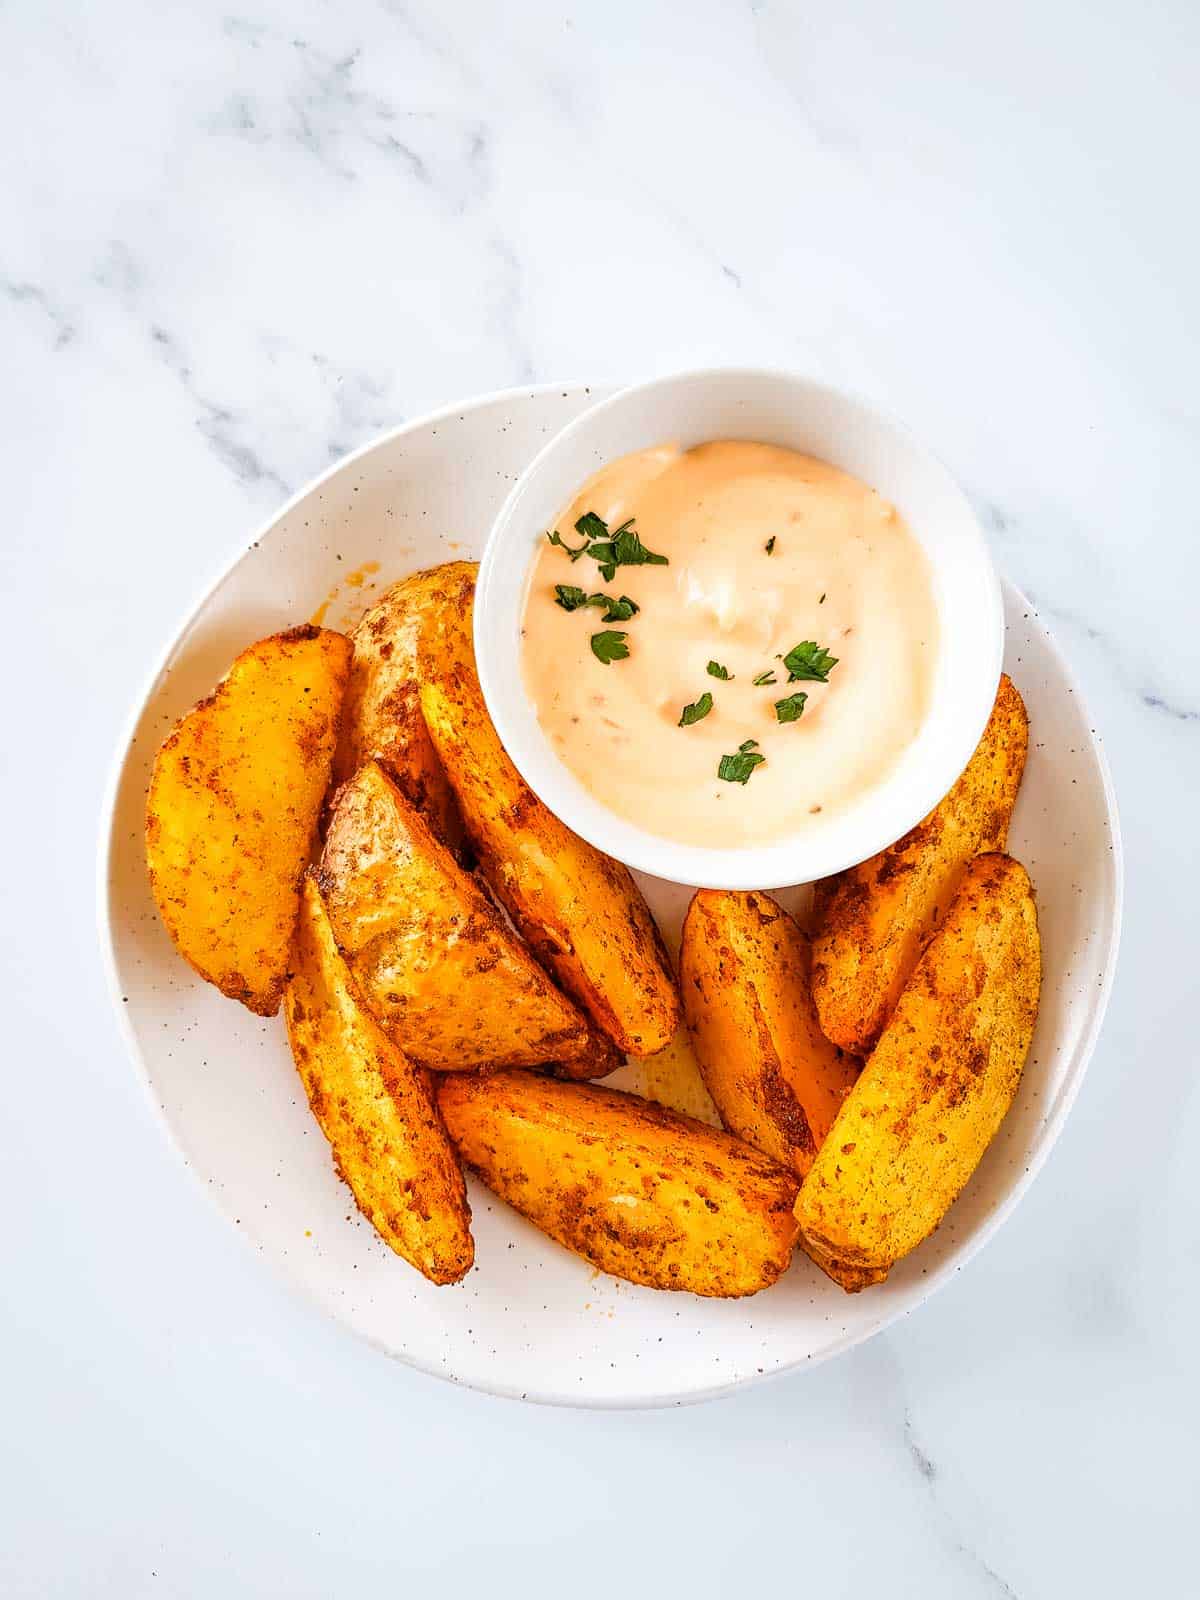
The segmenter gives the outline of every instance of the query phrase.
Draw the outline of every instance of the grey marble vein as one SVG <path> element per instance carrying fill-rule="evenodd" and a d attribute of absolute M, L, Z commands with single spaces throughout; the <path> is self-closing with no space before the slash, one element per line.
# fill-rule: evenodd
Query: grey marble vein
<path fill-rule="evenodd" d="M 48 328 L 52 336 L 52 348 L 58 352 L 72 343 L 78 334 L 73 320 L 50 296 L 43 288 L 32 282 L 15 280 L 5 277 L 0 279 L 0 293 L 15 305 L 34 310 L 43 325 Z"/>

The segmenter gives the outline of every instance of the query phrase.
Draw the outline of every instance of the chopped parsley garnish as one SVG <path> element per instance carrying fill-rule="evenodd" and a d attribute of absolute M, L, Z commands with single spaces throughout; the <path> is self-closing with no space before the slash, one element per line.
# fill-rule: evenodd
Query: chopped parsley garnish
<path fill-rule="evenodd" d="M 807 698 L 807 693 L 799 691 L 775 703 L 777 719 L 780 723 L 795 722 L 802 715 Z"/>
<path fill-rule="evenodd" d="M 776 536 L 773 535 L 766 543 L 765 548 L 765 552 L 769 555 L 773 554 L 776 542 Z"/>
<path fill-rule="evenodd" d="M 596 513 L 590 511 L 583 514 L 575 523 L 575 531 L 584 536 L 587 540 L 606 539 L 609 531 L 607 525 Z"/>
<path fill-rule="evenodd" d="M 723 755 L 718 766 L 718 778 L 726 781 L 739 783 L 744 785 L 755 768 L 767 759 L 755 749 L 758 741 L 749 739 L 742 743 L 736 753 Z"/>
<path fill-rule="evenodd" d="M 605 609 L 604 622 L 627 621 L 639 612 L 639 606 L 628 597 L 623 595 L 618 599 L 599 593 L 589 595 L 582 589 L 572 585 L 555 584 L 556 601 L 565 611 L 572 612 L 582 607 L 596 607 Z"/>
<path fill-rule="evenodd" d="M 707 674 L 719 680 L 726 681 L 731 681 L 733 675 L 728 672 L 727 668 L 714 660 L 710 660 L 707 665 Z"/>
<path fill-rule="evenodd" d="M 627 635 L 624 631 L 604 630 L 591 636 L 590 645 L 592 652 L 601 663 L 606 664 L 625 659 L 630 655 L 626 641 Z"/>
<path fill-rule="evenodd" d="M 642 542 L 633 525 L 634 519 L 629 519 L 611 534 L 605 521 L 592 511 L 583 514 L 575 523 L 575 531 L 584 538 L 584 545 L 577 547 L 570 547 L 556 530 L 547 533 L 548 542 L 565 550 L 573 562 L 583 555 L 590 556 L 598 562 L 604 581 L 612 581 L 619 566 L 659 565 L 670 564 L 667 557 L 649 550 Z"/>
<path fill-rule="evenodd" d="M 832 657 L 827 650 L 812 641 L 805 641 L 793 647 L 782 659 L 789 673 L 788 682 L 807 681 L 828 682 L 828 672 L 837 664 L 839 658 Z"/>
<path fill-rule="evenodd" d="M 682 727 L 690 726 L 706 717 L 713 708 L 713 699 L 710 692 L 705 691 L 696 702 L 684 706 L 678 725 Z"/>
<path fill-rule="evenodd" d="M 764 686 L 773 684 L 777 681 L 775 672 L 769 669 L 760 673 L 752 680 L 753 686 Z"/>
<path fill-rule="evenodd" d="M 578 548 L 574 548 L 566 544 L 556 529 L 547 533 L 547 537 L 550 544 L 561 548 L 565 551 L 573 562 L 588 552 L 588 542 Z"/>

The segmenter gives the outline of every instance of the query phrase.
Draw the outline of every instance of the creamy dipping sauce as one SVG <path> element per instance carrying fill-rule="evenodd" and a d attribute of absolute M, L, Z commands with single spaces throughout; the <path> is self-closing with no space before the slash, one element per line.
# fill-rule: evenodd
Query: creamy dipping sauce
<path fill-rule="evenodd" d="M 938 645 L 937 613 L 925 554 L 896 509 L 859 481 L 824 462 L 766 444 L 718 440 L 683 451 L 671 445 L 640 451 L 608 464 L 585 484 L 552 530 L 572 549 L 602 546 L 572 561 L 564 548 L 543 539 L 530 569 L 522 625 L 522 672 L 539 721 L 561 759 L 595 798 L 644 830 L 681 843 L 719 847 L 775 842 L 844 812 L 885 778 L 920 729 L 928 710 Z M 666 564 L 623 564 L 604 575 L 605 533 L 586 513 L 606 523 L 609 541 L 631 519 L 620 553 L 638 555 L 630 534 Z M 799 646 L 791 664 L 803 675 L 791 682 L 784 659 Z M 636 605 L 605 608 L 599 595 Z M 686 706 L 696 720 L 679 725 Z"/>

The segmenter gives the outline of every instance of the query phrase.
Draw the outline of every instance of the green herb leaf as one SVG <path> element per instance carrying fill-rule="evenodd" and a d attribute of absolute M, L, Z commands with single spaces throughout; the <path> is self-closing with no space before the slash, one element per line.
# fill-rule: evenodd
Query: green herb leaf
<path fill-rule="evenodd" d="M 777 720 L 781 723 L 793 722 L 799 719 L 803 712 L 807 697 L 805 692 L 801 691 L 775 702 Z"/>
<path fill-rule="evenodd" d="M 641 608 L 627 596 L 622 595 L 619 599 L 600 593 L 588 595 L 583 589 L 571 585 L 555 584 L 556 603 L 568 612 L 572 612 L 582 607 L 593 607 L 603 609 L 605 613 L 602 620 L 606 622 L 627 621 L 637 614 Z"/>
<path fill-rule="evenodd" d="M 757 741 L 752 739 L 743 742 L 736 754 L 726 754 L 721 757 L 718 768 L 718 778 L 725 781 L 736 782 L 744 785 L 755 768 L 767 759 L 755 749 Z"/>
<path fill-rule="evenodd" d="M 701 720 L 709 714 L 713 706 L 713 699 L 710 692 L 705 691 L 696 702 L 684 706 L 678 725 L 682 727 L 690 726 Z"/>
<path fill-rule="evenodd" d="M 753 686 L 764 686 L 773 684 L 777 681 L 775 672 L 772 670 L 767 670 L 757 675 L 752 681 Z"/>
<path fill-rule="evenodd" d="M 561 548 L 567 553 L 573 563 L 589 551 L 587 544 L 576 548 L 567 545 L 556 529 L 547 533 L 546 536 L 550 544 Z"/>
<path fill-rule="evenodd" d="M 592 652 L 601 663 L 606 664 L 625 659 L 630 655 L 626 642 L 627 634 L 621 631 L 605 630 L 591 636 L 590 645 Z"/>
<path fill-rule="evenodd" d="M 669 565 L 669 558 L 646 548 L 633 527 L 633 519 L 630 519 L 615 532 L 612 541 L 617 565 Z"/>
<path fill-rule="evenodd" d="M 589 542 L 598 539 L 608 539 L 608 526 L 595 512 L 587 511 L 575 523 L 575 531 L 580 534 Z"/>
<path fill-rule="evenodd" d="M 765 551 L 769 556 L 773 553 L 776 543 L 776 536 L 771 536 L 765 546 Z"/>
<path fill-rule="evenodd" d="M 633 526 L 634 519 L 629 519 L 610 535 L 607 523 L 593 511 L 587 511 L 575 522 L 575 529 L 587 541 L 579 548 L 569 547 L 556 531 L 547 534 L 550 543 L 564 549 L 573 561 L 586 554 L 596 560 L 605 581 L 611 583 L 618 567 L 652 564 L 669 564 L 668 558 L 646 548 Z"/>
<path fill-rule="evenodd" d="M 828 674 L 837 663 L 839 658 L 832 657 L 827 650 L 812 641 L 805 641 L 795 646 L 782 658 L 789 675 L 788 682 L 809 681 L 828 682 Z"/>
<path fill-rule="evenodd" d="M 717 679 L 724 681 L 731 681 L 732 676 L 723 665 L 711 659 L 707 665 L 707 674 Z"/>

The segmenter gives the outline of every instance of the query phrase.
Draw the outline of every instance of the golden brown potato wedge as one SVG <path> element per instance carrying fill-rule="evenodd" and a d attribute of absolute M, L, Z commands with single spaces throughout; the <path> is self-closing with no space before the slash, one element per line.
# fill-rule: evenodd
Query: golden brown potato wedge
<path fill-rule="evenodd" d="M 422 657 L 421 701 L 428 730 L 459 801 L 466 828 L 487 881 L 542 964 L 621 1051 L 644 1057 L 667 1046 L 679 1022 L 679 1000 L 665 949 L 647 905 L 628 870 L 571 832 L 527 787 L 505 751 L 487 713 L 474 666 L 471 606 L 462 606 L 446 622 L 436 643 Z"/>
<path fill-rule="evenodd" d="M 335 632 L 306 625 L 263 639 L 240 654 L 214 693 L 185 716 L 157 753 L 147 801 L 146 852 L 153 892 L 164 923 L 179 950 L 201 976 L 260 1015 L 277 1013 L 287 976 L 291 938 L 299 903 L 300 879 L 310 855 L 317 818 L 329 776 L 350 655 L 350 642 Z"/>
<path fill-rule="evenodd" d="M 415 1064 L 446 1071 L 576 1060 L 587 1050 L 589 1034 L 583 1013 L 560 994 L 482 892 L 378 764 L 369 762 L 337 792 L 331 812 L 318 878 L 338 947 L 346 958 L 367 1008 Z"/>
<path fill-rule="evenodd" d="M 487 1075 L 446 1077 L 438 1082 L 439 1103 L 456 1149 L 487 1185 L 557 1241 L 605 1271 L 643 1285 L 725 1298 L 751 1294 L 773 1283 L 789 1264 L 796 1235 L 796 1175 L 730 1136 L 637 1097 L 593 1085 L 561 1083 L 533 1073 L 505 1072 Z"/>
<path fill-rule="evenodd" d="M 314 1114 L 331 1146 L 334 1163 L 365 1216 L 390 1248 L 436 1284 L 456 1283 L 471 1268 L 474 1253 L 464 1178 L 434 1100 L 429 1074 L 411 1063 L 359 1004 L 347 969 L 337 949 L 314 878 L 305 879 L 293 951 L 294 972 L 285 993 L 284 1006 L 290 1046 Z"/>
<path fill-rule="evenodd" d="M 809 943 L 792 918 L 772 899 L 763 893 L 701 890 L 694 896 L 684 922 L 680 954 L 680 986 L 691 1042 L 706 1086 L 728 1130 L 804 1176 L 857 1076 L 860 1064 L 832 1044 L 820 1030 L 811 996 Z"/>
<path fill-rule="evenodd" d="M 436 651 L 443 626 L 469 603 L 478 566 L 472 562 L 457 561 L 414 573 L 393 585 L 364 615 L 352 633 L 353 655 L 334 773 L 337 784 L 348 780 L 367 759 L 377 760 L 409 801 L 425 814 L 433 830 L 458 855 L 466 841 L 457 803 L 426 728 L 419 700 L 420 663 L 426 650 Z"/>
<path fill-rule="evenodd" d="M 1008 827 L 1024 767 L 1028 732 L 1026 709 L 1010 678 L 1004 675 L 983 737 L 965 771 L 941 803 L 914 829 L 875 857 L 816 885 L 813 945 L 813 996 L 823 1030 L 832 1041 L 854 1055 L 866 1055 L 874 1047 L 924 946 L 955 895 L 967 863 L 977 854 L 1006 848 Z"/>
<path fill-rule="evenodd" d="M 891 1266 L 931 1233 L 972 1175 L 1009 1108 L 1018 1087 L 1036 1019 L 1041 978 L 1040 945 L 1033 893 L 1025 869 L 1006 855 L 986 853 L 968 865 L 955 900 L 911 978 L 875 1050 L 845 1102 L 802 1187 L 797 1209 L 804 1249 L 830 1276 L 849 1290 L 883 1279 Z"/>

